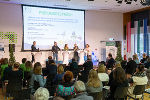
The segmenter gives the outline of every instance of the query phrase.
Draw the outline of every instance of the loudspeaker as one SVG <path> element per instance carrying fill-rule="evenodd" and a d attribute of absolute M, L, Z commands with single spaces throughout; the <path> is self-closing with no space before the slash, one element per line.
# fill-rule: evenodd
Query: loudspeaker
<path fill-rule="evenodd" d="M 14 53 L 15 51 L 15 44 L 9 44 L 9 53 L 10 51 L 11 46 L 12 48 Z"/>

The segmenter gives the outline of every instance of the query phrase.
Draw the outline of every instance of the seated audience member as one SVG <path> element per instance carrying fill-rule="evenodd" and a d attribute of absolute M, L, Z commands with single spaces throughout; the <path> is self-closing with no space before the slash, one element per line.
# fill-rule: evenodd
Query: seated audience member
<path fill-rule="evenodd" d="M 124 60 L 121 61 L 121 65 L 124 70 L 125 70 L 127 63 L 127 59 L 125 54 L 124 56 Z"/>
<path fill-rule="evenodd" d="M 136 71 L 134 75 L 133 75 L 131 79 L 133 80 L 131 81 L 130 82 L 130 87 L 128 89 L 128 95 L 133 96 L 134 96 L 133 93 L 133 91 L 136 85 L 146 85 L 148 81 L 148 79 L 144 70 L 144 65 L 139 65 L 136 69 Z M 140 98 L 141 96 L 142 95 L 138 95 L 137 98 Z"/>
<path fill-rule="evenodd" d="M 128 58 L 128 61 L 126 67 L 126 74 L 133 75 L 135 73 L 137 65 L 135 61 L 133 60 L 131 59 L 133 58 Z"/>
<path fill-rule="evenodd" d="M 135 64 L 139 64 L 139 61 L 138 56 L 139 55 L 135 54 L 133 56 L 133 60 L 137 63 Z"/>
<path fill-rule="evenodd" d="M 12 68 L 14 64 L 12 63 L 14 62 L 9 61 L 8 65 L 9 66 L 5 68 L 2 81 L 7 80 L 8 80 L 8 73 L 13 70 L 12 69 Z"/>
<path fill-rule="evenodd" d="M 3 75 L 5 68 L 9 67 L 8 66 L 8 58 L 4 58 L 3 62 L 1 66 L 1 79 L 3 79 Z"/>
<path fill-rule="evenodd" d="M 30 81 L 33 71 L 32 62 L 31 61 L 27 61 L 25 64 L 24 76 L 24 80 L 23 81 L 25 82 L 22 82 L 26 85 L 24 86 L 29 86 Z"/>
<path fill-rule="evenodd" d="M 58 85 L 56 89 L 56 96 L 60 96 L 64 98 L 66 100 L 69 98 L 67 97 L 74 95 L 75 93 L 74 83 L 73 78 L 73 73 L 70 71 L 66 71 L 63 77 L 63 81 L 59 84 Z"/>
<path fill-rule="evenodd" d="M 143 58 L 139 61 L 143 64 L 147 62 L 146 59 L 147 61 L 146 56 L 146 55 L 147 54 L 143 53 Z"/>
<path fill-rule="evenodd" d="M 23 72 L 24 74 L 24 72 L 26 68 L 25 69 L 25 64 L 27 60 L 28 59 L 24 58 L 22 60 L 22 64 L 20 64 L 20 70 L 21 68 Z"/>
<path fill-rule="evenodd" d="M 62 80 L 63 77 L 65 73 L 64 74 L 64 69 L 62 64 L 60 64 L 57 69 L 57 73 L 54 80 L 54 83 L 59 84 Z"/>
<path fill-rule="evenodd" d="M 101 80 L 99 79 L 97 71 L 93 69 L 91 69 L 89 73 L 88 80 L 88 82 L 86 84 L 86 88 L 88 93 L 91 93 L 102 92 L 102 88 L 103 86 Z"/>
<path fill-rule="evenodd" d="M 108 56 L 108 60 L 106 66 L 107 69 L 112 69 L 115 62 L 114 58 L 113 58 L 111 53 L 109 53 Z"/>
<path fill-rule="evenodd" d="M 75 89 L 76 89 L 76 93 L 77 93 L 76 97 L 71 99 L 72 100 L 93 100 L 93 97 L 92 96 L 88 96 L 86 92 L 86 88 L 84 83 L 81 81 L 76 81 L 74 85 Z"/>
<path fill-rule="evenodd" d="M 74 78 L 76 78 L 78 74 L 79 70 L 78 67 L 78 63 L 74 60 L 76 59 L 72 59 L 72 63 L 70 63 L 70 71 L 73 72 Z"/>
<path fill-rule="evenodd" d="M 34 100 L 49 100 L 50 94 L 49 96 L 49 91 L 45 88 L 40 87 L 40 88 L 37 89 L 34 94 Z"/>
<path fill-rule="evenodd" d="M 19 69 L 20 65 L 17 61 L 14 65 L 12 70 L 8 72 L 8 83 L 6 91 L 6 93 L 12 96 L 13 98 L 14 96 L 14 100 L 19 100 L 19 95 L 18 95 L 22 88 L 22 86 L 23 72 L 20 70 Z"/>
<path fill-rule="evenodd" d="M 115 62 L 114 66 L 110 74 L 109 75 L 109 81 L 108 85 L 110 86 L 112 81 L 113 81 L 113 73 L 116 68 L 121 67 L 121 66 L 120 62 Z"/>
<path fill-rule="evenodd" d="M 113 72 L 113 79 L 110 85 L 110 94 L 108 98 L 108 100 L 114 100 L 114 95 L 117 88 L 118 87 L 128 87 L 128 80 L 127 80 L 125 72 L 123 68 L 120 67 L 116 68 Z"/>
<path fill-rule="evenodd" d="M 150 67 L 150 58 L 148 58 L 147 61 L 147 63 L 145 63 L 145 68 L 149 69 Z"/>
<path fill-rule="evenodd" d="M 44 86 L 46 82 L 45 76 L 44 78 L 42 75 L 42 69 L 40 65 L 41 64 L 35 64 L 34 66 L 33 73 L 31 79 L 31 91 L 32 95 L 39 87 L 44 87 Z"/>
<path fill-rule="evenodd" d="M 52 56 L 49 56 L 48 59 L 48 61 L 46 61 L 46 68 L 48 64 L 52 64 L 53 62 Z"/>
<path fill-rule="evenodd" d="M 102 82 L 108 82 L 109 81 L 109 77 L 107 73 L 106 74 L 106 69 L 104 65 L 105 64 L 100 64 L 97 71 L 98 71 L 98 76 Z"/>

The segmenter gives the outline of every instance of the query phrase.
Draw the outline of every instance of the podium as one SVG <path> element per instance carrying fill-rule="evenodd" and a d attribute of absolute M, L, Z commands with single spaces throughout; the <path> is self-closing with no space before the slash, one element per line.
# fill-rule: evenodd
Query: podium
<path fill-rule="evenodd" d="M 79 59 L 80 57 L 79 61 L 79 65 L 85 64 L 84 63 L 84 51 L 82 50 L 80 51 L 79 52 Z"/>
<path fill-rule="evenodd" d="M 35 56 L 34 57 L 35 62 L 41 62 L 42 58 L 41 60 L 42 54 L 42 52 L 31 52 L 31 55 Z"/>
<path fill-rule="evenodd" d="M 69 63 L 69 52 L 67 51 L 65 51 L 61 54 L 63 54 L 63 64 L 64 64 L 68 65 Z"/>

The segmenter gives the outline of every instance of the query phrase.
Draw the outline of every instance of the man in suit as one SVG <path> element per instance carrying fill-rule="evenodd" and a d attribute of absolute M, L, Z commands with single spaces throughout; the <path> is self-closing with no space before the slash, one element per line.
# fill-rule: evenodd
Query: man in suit
<path fill-rule="evenodd" d="M 58 52 L 61 49 L 57 46 L 57 42 L 54 42 L 54 44 L 52 48 L 52 52 L 53 52 L 53 60 L 55 60 L 56 61 L 56 65 L 58 63 Z M 55 59 L 56 59 L 56 60 Z"/>
<path fill-rule="evenodd" d="M 32 46 L 31 47 L 31 52 L 36 52 L 40 51 L 38 50 L 40 49 L 36 49 L 36 41 L 34 41 Z M 32 62 L 31 60 L 32 63 L 35 62 L 34 54 L 32 53 L 31 53 L 32 57 Z"/>

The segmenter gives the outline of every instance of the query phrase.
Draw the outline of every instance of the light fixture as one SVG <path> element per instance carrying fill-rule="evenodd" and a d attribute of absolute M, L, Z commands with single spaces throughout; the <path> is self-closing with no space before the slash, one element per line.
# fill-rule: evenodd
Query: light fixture
<path fill-rule="evenodd" d="M 131 4 L 133 2 L 137 2 L 137 0 L 115 0 L 118 2 L 116 3 L 122 4 L 122 2 L 125 2 L 127 4 Z M 147 6 L 148 5 L 149 7 L 150 3 L 150 0 L 140 0 L 140 2 L 143 6 Z"/>

